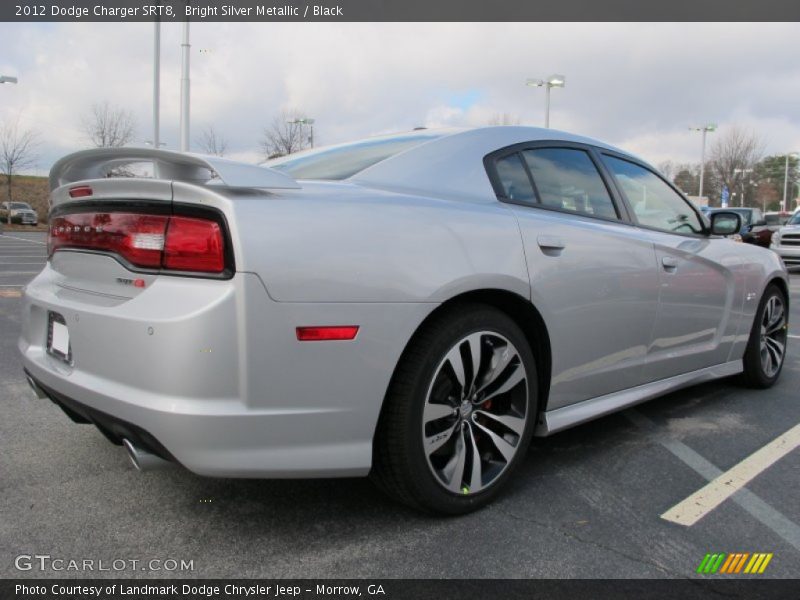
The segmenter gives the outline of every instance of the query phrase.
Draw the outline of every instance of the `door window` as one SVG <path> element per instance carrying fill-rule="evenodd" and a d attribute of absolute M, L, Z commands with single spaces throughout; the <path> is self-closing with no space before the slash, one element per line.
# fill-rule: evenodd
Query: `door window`
<path fill-rule="evenodd" d="M 669 232 L 688 234 L 702 234 L 704 229 L 697 212 L 691 208 L 690 204 L 659 177 L 649 170 L 631 162 L 606 155 L 604 161 L 615 176 L 627 198 L 639 223 L 645 226 Z"/>

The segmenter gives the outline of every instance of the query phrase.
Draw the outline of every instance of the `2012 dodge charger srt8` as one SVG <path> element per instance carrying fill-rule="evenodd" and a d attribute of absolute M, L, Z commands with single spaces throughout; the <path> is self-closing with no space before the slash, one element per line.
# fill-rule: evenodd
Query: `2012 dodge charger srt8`
<path fill-rule="evenodd" d="M 148 149 L 89 150 L 64 157 L 53 166 L 48 265 L 25 289 L 23 329 L 19 344 L 29 382 L 40 397 L 49 397 L 76 421 L 94 423 L 113 442 L 125 445 L 135 464 L 144 469 L 174 462 L 200 475 L 234 477 L 317 477 L 370 475 L 394 497 L 418 508 L 460 514 L 490 502 L 524 458 L 532 435 L 547 435 L 693 383 L 735 375 L 752 387 L 768 387 L 778 379 L 786 352 L 788 304 L 787 273 L 775 253 L 722 238 L 742 227 L 739 215 L 721 211 L 708 221 L 647 163 L 601 142 L 556 131 L 518 126 L 456 131 L 420 131 L 309 151 L 256 166 L 217 158 Z M 106 177 L 128 163 L 147 163 L 153 178 Z"/>

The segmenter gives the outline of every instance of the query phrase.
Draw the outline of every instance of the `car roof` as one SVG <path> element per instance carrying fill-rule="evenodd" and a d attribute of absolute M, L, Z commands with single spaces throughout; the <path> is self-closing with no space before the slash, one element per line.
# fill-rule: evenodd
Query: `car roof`
<path fill-rule="evenodd" d="M 445 130 L 442 135 L 379 162 L 354 175 L 349 181 L 356 183 L 394 191 L 431 194 L 441 197 L 482 202 L 495 199 L 495 195 L 485 171 L 483 160 L 485 156 L 499 149 L 527 142 L 553 141 L 585 144 L 616 152 L 642 162 L 641 158 L 600 141 L 558 130 L 523 126 L 492 126 L 471 129 Z M 428 130 L 429 135 L 437 130 Z"/>

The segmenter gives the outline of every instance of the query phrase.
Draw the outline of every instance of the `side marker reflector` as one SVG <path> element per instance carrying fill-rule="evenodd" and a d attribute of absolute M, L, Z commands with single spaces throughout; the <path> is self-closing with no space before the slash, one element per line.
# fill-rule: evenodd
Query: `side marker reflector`
<path fill-rule="evenodd" d="M 69 189 L 69 196 L 72 198 L 88 197 L 93 195 L 93 189 L 89 186 L 77 186 Z"/>
<path fill-rule="evenodd" d="M 345 340 L 353 340 L 356 336 L 359 330 L 359 326 L 310 326 L 306 327 L 296 327 L 296 334 L 298 341 L 322 341 Z"/>

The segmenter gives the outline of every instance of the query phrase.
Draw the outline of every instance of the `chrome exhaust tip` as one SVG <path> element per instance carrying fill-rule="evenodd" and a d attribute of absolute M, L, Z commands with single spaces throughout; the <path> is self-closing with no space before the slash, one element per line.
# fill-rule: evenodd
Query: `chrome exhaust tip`
<path fill-rule="evenodd" d="M 123 439 L 122 442 L 133 465 L 138 471 L 149 471 L 170 468 L 175 465 L 171 462 L 163 459 L 135 445 L 129 439 Z"/>
<path fill-rule="evenodd" d="M 26 378 L 29 385 L 33 391 L 37 399 L 44 399 L 48 397 L 46 393 L 42 389 L 33 379 L 31 376 L 26 373 Z"/>

